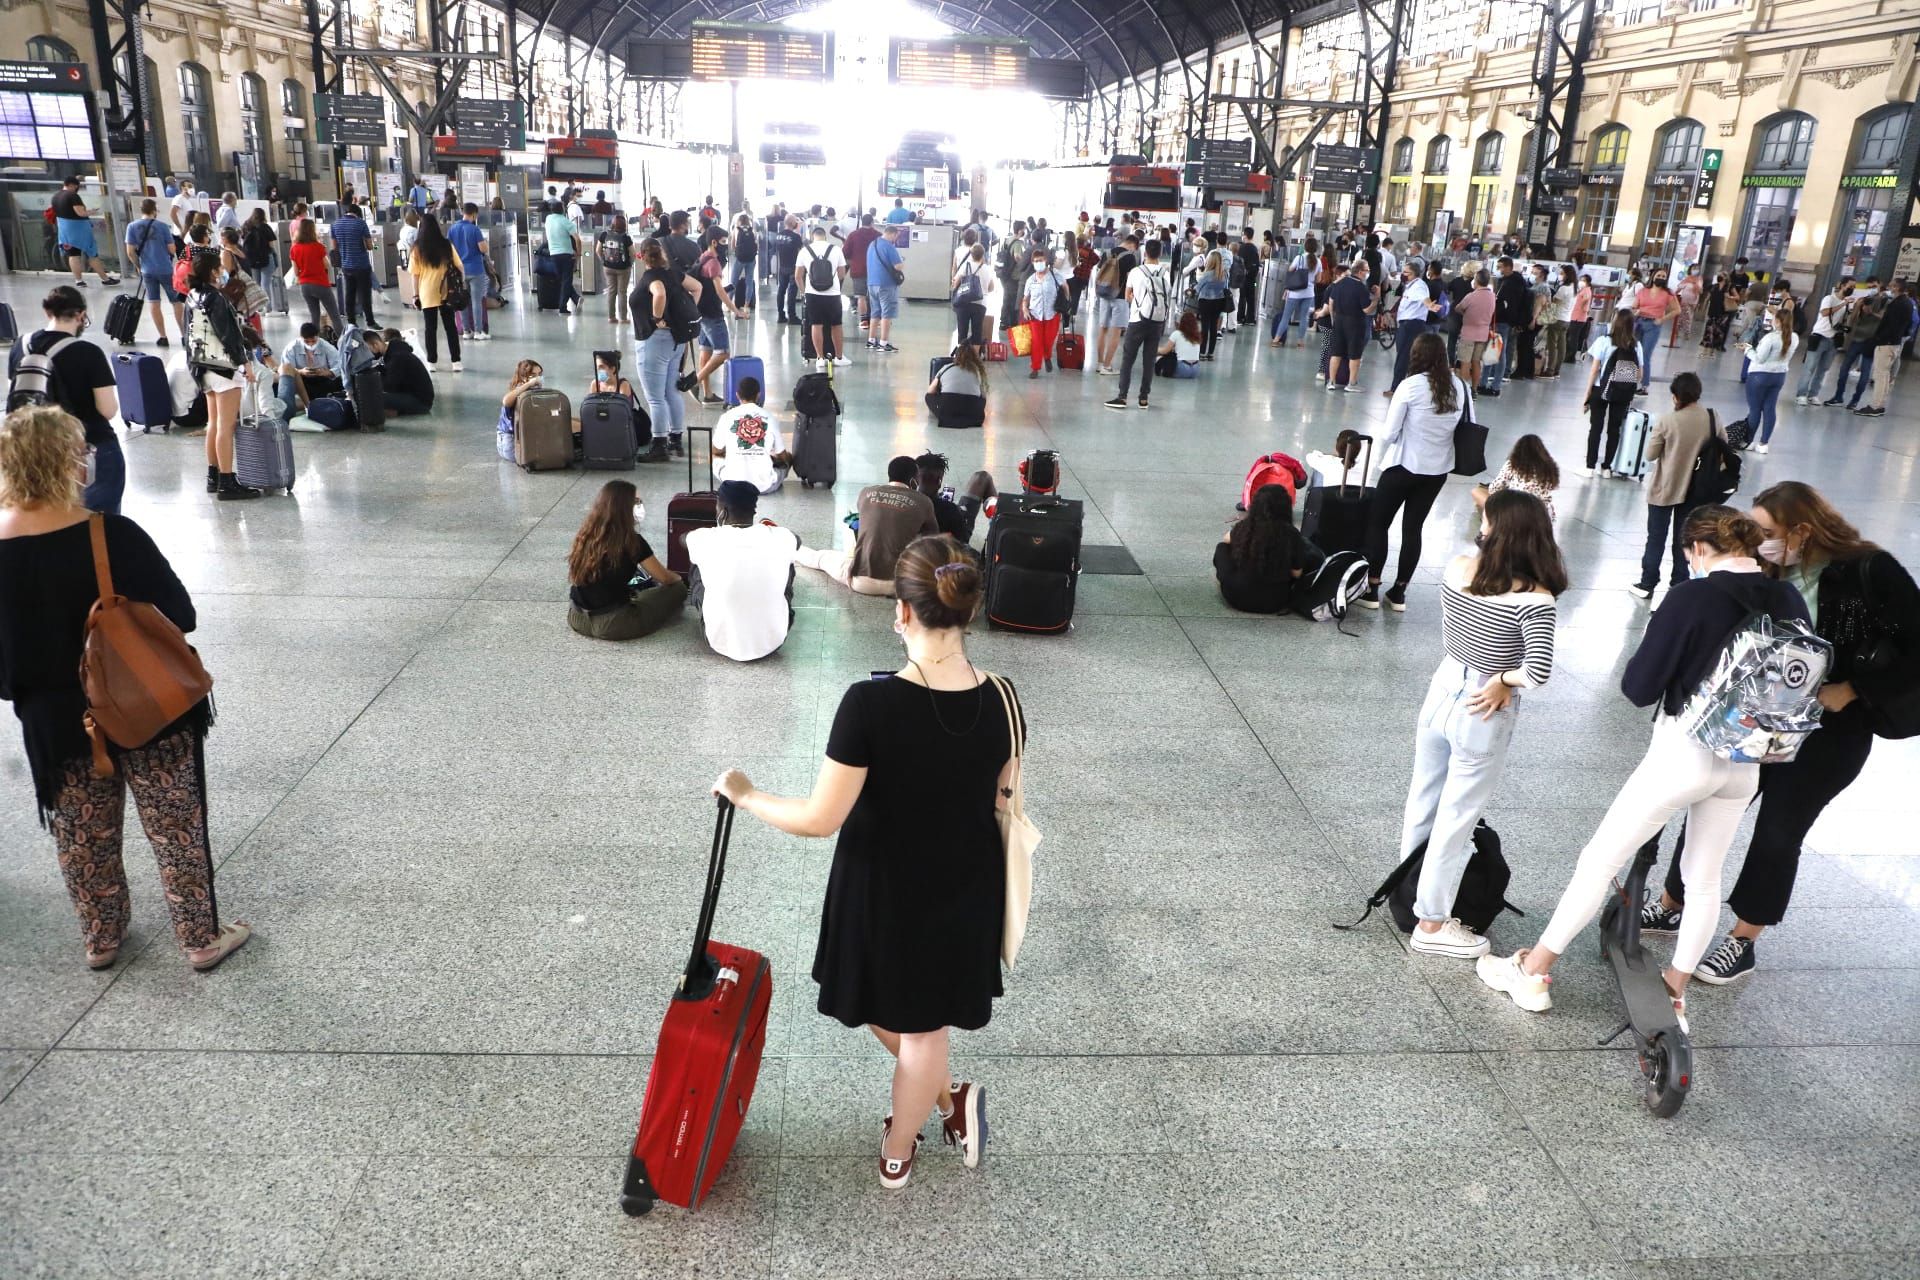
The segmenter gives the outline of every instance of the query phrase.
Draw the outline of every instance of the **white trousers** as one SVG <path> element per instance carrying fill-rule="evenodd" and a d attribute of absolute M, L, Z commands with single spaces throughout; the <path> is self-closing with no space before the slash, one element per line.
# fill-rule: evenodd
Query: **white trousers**
<path fill-rule="evenodd" d="M 858 594 L 876 596 L 893 596 L 893 580 L 851 575 L 851 552 L 828 548 L 816 550 L 803 546 L 797 549 L 795 559 L 799 565 L 822 572 Z"/>
<path fill-rule="evenodd" d="M 1760 765 L 1726 761 L 1693 742 L 1674 719 L 1661 715 L 1646 754 L 1622 788 L 1580 855 L 1570 881 L 1538 943 L 1557 955 L 1566 953 L 1578 934 L 1596 917 L 1616 877 L 1625 869 L 1641 846 L 1662 831 L 1674 815 L 1684 811 L 1687 818 L 1686 844 L 1680 868 L 1687 892 L 1671 966 L 1679 973 L 1692 974 L 1713 938 L 1720 911 L 1722 868 L 1742 815 L 1757 790 Z"/>

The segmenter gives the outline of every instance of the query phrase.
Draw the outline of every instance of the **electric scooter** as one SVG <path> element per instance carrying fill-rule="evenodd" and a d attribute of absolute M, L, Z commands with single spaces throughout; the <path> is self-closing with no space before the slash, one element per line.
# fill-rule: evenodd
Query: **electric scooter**
<path fill-rule="evenodd" d="M 1609 963 L 1627 1015 L 1624 1023 L 1597 1043 L 1604 1047 L 1630 1030 L 1639 1048 L 1639 1065 L 1645 1081 L 1644 1101 L 1656 1116 L 1675 1116 L 1685 1100 L 1691 1081 L 1691 1043 L 1687 1031 L 1682 1028 L 1663 977 L 1661 964 L 1641 947 L 1640 920 L 1649 872 L 1658 859 L 1658 835 L 1640 848 L 1624 884 L 1615 881 L 1616 891 L 1603 910 L 1599 924 L 1601 954 Z"/>

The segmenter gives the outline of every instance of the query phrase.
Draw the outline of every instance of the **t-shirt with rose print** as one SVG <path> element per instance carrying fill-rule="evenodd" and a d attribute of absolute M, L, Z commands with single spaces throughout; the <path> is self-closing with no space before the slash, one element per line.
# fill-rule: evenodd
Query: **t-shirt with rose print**
<path fill-rule="evenodd" d="M 775 416 L 759 404 L 742 404 L 727 412 L 716 425 L 715 438 L 725 452 L 716 470 L 716 480 L 742 480 L 752 483 L 763 493 L 770 491 L 777 483 L 777 472 L 771 457 L 786 448 Z"/>

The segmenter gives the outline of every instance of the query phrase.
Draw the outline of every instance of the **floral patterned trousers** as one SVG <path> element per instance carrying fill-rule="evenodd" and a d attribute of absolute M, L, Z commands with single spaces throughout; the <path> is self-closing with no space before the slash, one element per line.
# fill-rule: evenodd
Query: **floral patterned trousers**
<path fill-rule="evenodd" d="M 118 753 L 115 776 L 96 778 L 89 757 L 69 761 L 49 820 L 66 884 L 79 917 L 86 948 L 95 953 L 117 950 L 124 938 L 130 917 L 130 901 L 122 854 L 125 795 L 129 787 L 158 863 L 160 878 L 179 944 L 189 950 L 213 945 L 218 932 L 198 738 L 185 728 L 139 748 Z"/>

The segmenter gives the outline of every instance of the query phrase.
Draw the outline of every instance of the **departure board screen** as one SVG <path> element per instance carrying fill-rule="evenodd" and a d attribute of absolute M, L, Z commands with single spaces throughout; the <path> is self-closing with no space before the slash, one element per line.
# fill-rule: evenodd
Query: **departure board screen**
<path fill-rule="evenodd" d="M 831 33 L 802 31 L 780 26 L 707 22 L 694 22 L 691 35 L 691 78 L 696 81 L 730 81 L 760 79 L 823 81 L 831 78 L 833 56 Z"/>
<path fill-rule="evenodd" d="M 1028 87 L 1028 48 L 1025 41 L 987 38 L 911 39 L 898 37 L 891 41 L 889 73 L 891 82 L 905 85 L 950 86 L 983 89 L 1024 89 Z"/>

